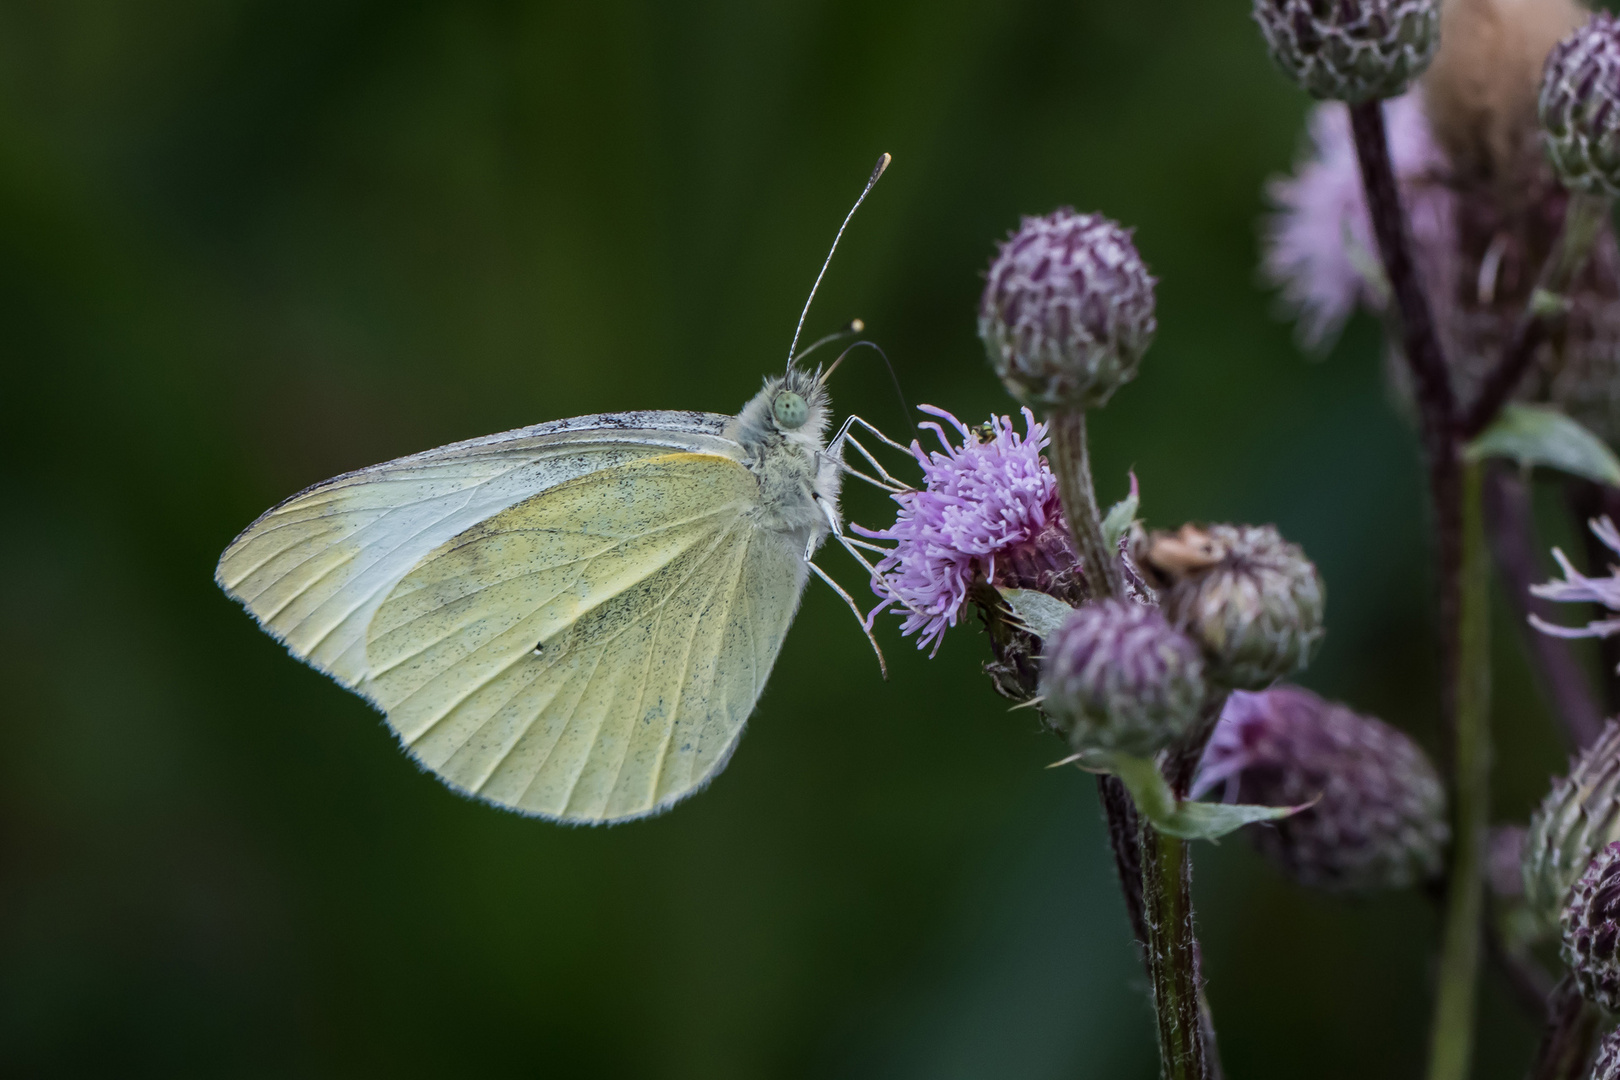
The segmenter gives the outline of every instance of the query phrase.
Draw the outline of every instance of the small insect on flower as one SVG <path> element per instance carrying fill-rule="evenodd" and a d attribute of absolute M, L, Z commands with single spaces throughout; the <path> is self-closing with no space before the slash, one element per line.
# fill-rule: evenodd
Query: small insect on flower
<path fill-rule="evenodd" d="M 973 583 L 981 578 L 993 584 L 1062 593 L 1081 573 L 1062 513 L 1055 478 L 1040 452 L 1047 444 L 1046 427 L 1024 408 L 1025 432 L 1018 432 L 1009 417 L 992 417 L 989 423 L 972 429 L 944 410 L 924 405 L 920 411 L 950 423 L 958 437 L 957 445 L 938 422 L 925 422 L 919 426 L 934 433 L 943 449 L 926 452 L 915 439 L 909 449 L 923 471 L 923 488 L 892 495 L 900 507 L 894 525 L 882 530 L 852 529 L 871 539 L 894 541 L 894 547 L 877 563 L 872 588 L 881 601 L 868 616 L 868 627 L 883 610 L 896 607 L 903 618 L 902 633 L 919 635 L 918 646 L 937 648 L 946 629 L 955 625 Z"/>

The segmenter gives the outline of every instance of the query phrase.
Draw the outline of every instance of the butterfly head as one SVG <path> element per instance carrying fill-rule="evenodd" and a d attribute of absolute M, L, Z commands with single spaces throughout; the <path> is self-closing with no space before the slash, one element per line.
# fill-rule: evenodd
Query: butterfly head
<path fill-rule="evenodd" d="M 830 420 L 830 397 L 816 374 L 794 368 L 784 375 L 767 377 L 762 389 L 743 409 L 737 418 L 737 434 L 740 441 L 752 447 L 765 443 L 799 445 L 816 452 L 823 448 L 825 432 Z"/>

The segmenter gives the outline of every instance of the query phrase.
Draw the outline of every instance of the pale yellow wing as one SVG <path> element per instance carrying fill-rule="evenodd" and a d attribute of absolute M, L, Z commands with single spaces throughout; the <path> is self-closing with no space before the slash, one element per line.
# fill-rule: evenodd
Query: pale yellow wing
<path fill-rule="evenodd" d="M 362 685 L 417 760 L 456 789 L 520 811 L 573 822 L 604 822 L 654 813 L 693 792 L 723 768 L 770 673 L 803 588 L 808 567 L 786 538 L 755 525 L 759 488 L 751 472 L 729 456 L 679 453 L 632 462 L 584 475 L 517 504 L 469 529 L 421 560 L 377 609 L 366 640 L 370 676 Z"/>
<path fill-rule="evenodd" d="M 558 421 L 451 445 L 339 476 L 291 497 L 256 520 L 223 552 L 215 580 L 296 656 L 356 690 L 366 678 L 365 635 L 378 606 L 399 581 L 428 553 L 463 531 L 522 500 L 591 471 L 677 450 L 737 456 L 741 449 L 720 434 L 730 419 L 716 414 L 660 411 L 596 415 Z"/>

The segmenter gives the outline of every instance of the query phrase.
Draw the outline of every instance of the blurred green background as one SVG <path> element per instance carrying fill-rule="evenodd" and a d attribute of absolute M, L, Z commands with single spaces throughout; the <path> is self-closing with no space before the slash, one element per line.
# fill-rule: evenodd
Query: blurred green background
<path fill-rule="evenodd" d="M 1155 527 L 1195 518 L 1275 522 L 1318 560 L 1329 586 L 1329 639 L 1306 683 L 1434 740 L 1426 512 L 1414 441 L 1382 389 L 1377 330 L 1360 321 L 1325 362 L 1302 359 L 1255 273 L 1263 179 L 1291 164 L 1308 102 L 1271 69 L 1242 0 L 602 3 L 6 0 L 0 4 L 0 616 L 0 1073 L 34 1075 L 1032 1078 L 1154 1077 L 1152 1021 L 1087 776 L 1044 768 L 1062 749 L 990 692 L 977 629 L 957 628 L 933 661 L 883 627 L 894 676 L 885 684 L 845 608 L 814 584 L 739 754 L 711 789 L 663 818 L 610 829 L 565 829 L 466 802 L 415 769 L 365 703 L 290 659 L 211 583 L 217 553 L 260 510 L 325 476 L 446 442 L 576 413 L 652 407 L 734 411 L 778 363 L 829 239 L 880 150 L 896 160 L 849 234 L 809 321 L 812 336 L 859 315 L 893 358 L 909 397 L 976 418 L 1008 408 L 973 336 L 975 302 L 992 244 L 1025 214 L 1070 204 L 1129 222 L 1161 283 L 1161 336 L 1139 379 L 1093 422 L 1102 497 L 1119 497 L 1134 467 Z M 1200 850 L 1196 885 L 1211 997 L 1234 1078 L 1417 1075 L 1427 1018 L 1435 912 L 1418 894 L 1350 903 L 1304 894 L 1235 841 Z M 1563 758 L 1500 616 L 1498 816 L 1522 820 Z M 1536 1034 L 1492 978 L 1482 1004 L 1481 1076 L 1519 1076 Z M 836 402 L 899 432 L 906 422 L 879 364 L 855 356 L 835 381 Z M 852 517 L 879 524 L 883 499 L 852 491 Z M 835 554 L 827 562 L 854 589 L 861 575 Z"/>

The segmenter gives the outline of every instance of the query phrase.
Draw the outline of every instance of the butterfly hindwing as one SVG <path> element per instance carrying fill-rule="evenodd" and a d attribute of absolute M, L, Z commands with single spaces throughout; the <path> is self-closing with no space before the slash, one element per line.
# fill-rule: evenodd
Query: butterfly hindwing
<path fill-rule="evenodd" d="M 616 820 L 657 811 L 695 790 L 723 767 L 769 675 L 803 588 L 807 567 L 785 537 L 755 524 L 760 491 L 753 474 L 729 455 L 678 452 L 597 469 L 515 504 L 447 541 L 425 557 L 394 586 L 371 620 L 366 647 L 369 676 L 360 688 L 388 713 L 390 724 L 417 759 L 454 787 L 521 811 L 582 823 Z"/>

